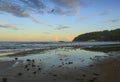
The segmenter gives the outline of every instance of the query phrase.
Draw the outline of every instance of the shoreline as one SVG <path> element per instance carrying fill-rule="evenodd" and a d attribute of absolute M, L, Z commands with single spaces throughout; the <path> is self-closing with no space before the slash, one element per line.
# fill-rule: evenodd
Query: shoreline
<path fill-rule="evenodd" d="M 79 48 L 85 50 L 92 51 L 105 52 L 106 53 L 114 50 L 115 51 L 120 51 L 120 44 L 106 44 L 102 45 L 103 44 L 99 45 L 73 45 L 67 46 L 69 45 L 65 46 L 60 46 L 56 47 L 55 45 L 55 47 L 51 47 L 38 49 L 34 49 L 28 50 L 17 52 L 10 52 L 10 54 L 2 55 L 0 57 L 9 56 L 25 56 L 31 54 L 35 54 L 40 53 L 46 51 L 52 50 L 60 48 L 70 47 L 74 49 L 78 49 Z"/>
<path fill-rule="evenodd" d="M 105 52 L 109 55 L 108 56 L 104 56 L 102 60 L 101 57 L 97 56 L 95 58 L 91 58 L 91 60 L 95 61 L 95 62 L 87 66 L 83 67 L 76 67 L 78 66 L 73 67 L 65 66 L 63 62 L 65 62 L 67 58 L 65 60 L 60 58 L 58 61 L 63 64 L 57 66 L 53 65 L 47 70 L 46 70 L 44 65 L 43 60 L 40 59 L 38 64 L 37 62 L 36 64 L 36 60 L 32 59 L 21 60 L 20 61 L 19 56 L 23 56 L 23 57 L 30 54 L 35 54 L 46 51 L 53 50 L 59 48 L 67 48 L 69 47 L 73 49 L 91 48 L 89 49 L 93 48 L 93 49 L 97 47 L 100 49 L 103 48 L 110 48 L 107 46 L 94 46 L 90 47 L 72 46 L 67 46 L 63 47 L 54 47 L 46 49 L 31 50 L 29 51 L 21 52 L 14 54 L 8 55 L 8 57 L 11 56 L 15 57 L 12 59 L 14 60 L 6 61 L 0 61 L 0 82 L 2 82 L 3 77 L 4 78 L 7 78 L 8 82 L 27 82 L 25 81 L 32 82 L 52 82 L 118 82 L 120 81 L 119 76 L 120 76 L 120 72 L 118 72 L 120 67 L 120 51 L 118 47 L 118 51 L 113 51 Z M 72 61 L 70 61 L 66 64 L 69 65 L 70 65 L 74 62 Z M 81 62 L 83 62 L 84 64 L 84 62 L 81 58 Z M 116 45 L 112 46 L 115 47 Z M 118 75 L 118 77 L 115 76 Z M 90 51 L 92 51 L 91 49 Z M 118 46 L 119 48 L 119 45 Z"/>
<path fill-rule="evenodd" d="M 13 69 L 8 69 L 6 72 L 9 74 L 7 75 L 1 76 L 0 74 L 0 82 L 1 82 L 2 78 L 6 77 L 8 80 L 8 82 L 27 82 L 25 81 L 34 82 L 34 81 L 37 82 L 41 81 L 48 82 L 65 82 L 63 81 L 68 82 L 119 82 L 120 80 L 119 78 L 120 74 L 120 63 L 119 65 L 120 61 L 120 56 L 116 57 L 114 57 L 110 56 L 110 57 L 103 59 L 102 62 L 97 62 L 89 66 L 85 67 L 68 68 L 60 68 L 54 67 L 56 68 L 51 68 L 50 70 L 46 71 L 41 71 L 37 73 L 39 74 L 31 74 L 31 73 L 26 71 L 23 69 L 24 65 L 24 64 L 21 63 L 21 64 L 16 67 L 12 68 Z M 8 68 L 15 64 L 15 62 L 6 61 L 2 62 L 0 60 L 0 70 L 2 67 L 4 71 L 5 69 L 3 68 Z M 22 70 L 20 72 L 24 75 L 20 75 L 22 76 L 17 75 L 18 72 L 19 74 L 18 70 Z M 111 53 L 111 55 L 118 54 L 119 56 L 119 52 L 117 53 L 113 53 L 115 52 Z M 37 68 L 33 68 L 33 73 L 34 71 L 34 69 L 38 69 Z M 43 69 L 42 66 L 41 69 Z M 17 60 L 16 61 L 17 63 Z"/>

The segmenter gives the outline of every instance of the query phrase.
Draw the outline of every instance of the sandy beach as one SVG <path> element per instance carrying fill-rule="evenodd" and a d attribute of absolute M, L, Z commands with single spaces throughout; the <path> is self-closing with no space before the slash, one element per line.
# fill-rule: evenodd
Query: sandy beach
<path fill-rule="evenodd" d="M 120 0 L 0 0 L 0 82 L 120 82 Z"/>
<path fill-rule="evenodd" d="M 89 64 L 84 62 L 86 62 L 86 59 L 85 61 L 84 57 L 79 58 L 79 61 L 77 60 L 72 59 L 74 56 L 73 57 L 58 53 L 56 52 L 60 52 L 61 49 L 57 49 L 57 50 L 51 52 L 47 50 L 49 52 L 45 54 L 53 54 L 53 52 L 56 54 L 58 54 L 58 58 L 56 58 L 52 59 L 49 55 L 47 56 L 46 60 L 50 60 L 46 63 L 46 61 L 41 58 L 36 59 L 27 57 L 29 58 L 27 58 L 23 59 L 22 58 L 18 56 L 13 57 L 11 60 L 5 61 L 1 60 L 0 63 L 0 82 L 119 82 L 120 80 L 119 75 L 120 77 L 120 59 L 119 61 L 120 55 L 119 57 L 120 53 L 119 51 L 112 52 L 108 52 L 109 56 L 99 56 L 89 57 L 88 55 L 89 62 L 92 61 L 94 62 Z M 61 50 L 65 52 L 68 50 L 68 49 L 63 49 Z M 95 54 L 89 51 L 85 53 L 93 54 Z M 69 50 L 71 51 L 68 51 L 70 53 L 74 51 L 72 51 L 70 49 L 72 49 L 73 48 L 69 48 Z M 78 50 L 81 52 L 86 52 L 83 50 Z M 84 64 L 85 64 L 87 65 L 85 67 Z M 76 51 L 77 53 L 77 50 L 73 50 Z M 96 55 L 97 53 L 97 52 L 95 53 Z M 18 55 L 18 54 L 19 53 L 15 54 Z M 82 64 L 83 64 L 83 66 L 81 66 Z M 51 62 L 53 63 L 48 63 Z M 25 51 L 24 53 L 26 53 Z M 24 58 L 24 56 L 22 57 Z M 76 63 L 77 61 L 77 65 Z"/>

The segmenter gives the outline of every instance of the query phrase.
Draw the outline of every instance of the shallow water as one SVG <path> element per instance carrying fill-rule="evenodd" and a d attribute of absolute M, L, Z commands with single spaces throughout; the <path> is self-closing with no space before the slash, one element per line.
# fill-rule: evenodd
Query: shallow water
<path fill-rule="evenodd" d="M 57 67 L 68 67 L 72 68 L 77 67 L 82 67 L 92 65 L 90 64 L 94 63 L 98 61 L 101 61 L 103 58 L 108 56 L 108 54 L 106 53 L 100 52 L 96 52 L 88 51 L 78 48 L 79 49 L 74 49 L 70 47 L 63 47 L 65 48 L 60 48 L 52 50 L 46 51 L 42 53 L 37 54 L 33 54 L 25 56 L 18 57 L 18 60 L 23 60 L 24 64 L 28 63 L 27 62 L 26 60 L 29 59 L 33 60 L 34 58 L 36 65 L 41 65 L 44 69 L 45 70 L 46 70 Z M 7 60 L 11 61 L 15 59 L 17 57 L 11 56 L 13 57 L 9 57 L 5 56 L 6 57 L 0 57 L 0 60 L 5 61 L 9 61 Z"/>
<path fill-rule="evenodd" d="M 102 49 L 100 48 L 99 47 L 96 52 L 96 47 L 95 47 L 95 51 L 90 49 L 93 46 L 96 46 L 97 44 L 97 47 L 101 45 L 103 46 L 112 44 L 120 44 L 120 42 L 85 42 L 67 43 L 34 43 L 36 42 L 30 43 L 17 43 L 15 42 L 11 43 L 7 42 L 9 43 L 0 43 L 0 53 L 1 57 L 0 58 L 0 62 L 3 61 L 15 61 L 11 67 L 14 68 L 22 64 L 24 69 L 25 64 L 26 66 L 30 62 L 26 61 L 28 59 L 36 61 L 34 62 L 36 66 L 40 66 L 41 69 L 42 67 L 42 72 L 48 72 L 48 70 L 56 69 L 60 68 L 60 70 L 63 70 L 65 68 L 69 69 L 73 68 L 85 67 L 90 66 L 95 64 L 93 63 L 99 62 L 103 60 L 105 59 L 103 58 L 109 57 L 109 54 L 98 50 L 98 49 Z M 12 53 L 16 53 L 18 51 L 34 50 L 35 49 L 43 49 L 46 51 L 42 52 L 40 50 L 40 53 L 35 54 L 29 53 L 31 54 L 23 54 L 10 56 L 6 56 L 7 54 Z M 47 49 L 52 47 L 56 47 L 56 49 L 51 49 L 53 50 Z M 81 48 L 85 47 L 88 48 L 87 50 Z M 18 60 L 16 62 L 15 59 L 17 56 Z M 78 46 L 80 47 L 75 47 Z M 117 50 L 119 50 L 118 48 Z"/>

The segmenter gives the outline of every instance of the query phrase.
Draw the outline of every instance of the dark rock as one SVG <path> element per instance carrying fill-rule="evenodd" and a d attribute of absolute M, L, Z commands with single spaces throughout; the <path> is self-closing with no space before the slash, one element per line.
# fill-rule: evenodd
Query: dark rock
<path fill-rule="evenodd" d="M 73 64 L 73 62 L 68 62 L 68 64 Z"/>
<path fill-rule="evenodd" d="M 18 73 L 18 76 L 22 76 L 22 73 Z"/>
<path fill-rule="evenodd" d="M 62 60 L 64 59 L 59 59 Z"/>
<path fill-rule="evenodd" d="M 33 74 L 36 74 L 36 71 L 34 71 Z"/>
<path fill-rule="evenodd" d="M 3 78 L 2 81 L 3 82 L 7 82 L 7 78 Z"/>
<path fill-rule="evenodd" d="M 57 66 L 60 67 L 62 67 L 62 65 Z"/>
<path fill-rule="evenodd" d="M 28 72 L 30 69 L 27 69 Z"/>
<path fill-rule="evenodd" d="M 52 76 L 56 77 L 58 75 L 55 74 Z"/>
<path fill-rule="evenodd" d="M 41 69 L 42 68 L 38 68 L 39 72 Z"/>
<path fill-rule="evenodd" d="M 99 76 L 101 74 L 96 73 L 92 73 L 96 76 Z"/>
<path fill-rule="evenodd" d="M 89 80 L 89 82 L 94 82 L 98 79 L 96 78 L 92 78 L 94 79 Z"/>
<path fill-rule="evenodd" d="M 35 62 L 34 58 L 32 61 L 33 62 Z"/>
<path fill-rule="evenodd" d="M 25 60 L 28 61 L 32 61 L 29 59 Z"/>
<path fill-rule="evenodd" d="M 32 66 L 32 67 L 36 67 L 33 63 Z"/>
<path fill-rule="evenodd" d="M 28 64 L 27 66 L 26 64 L 24 68 L 28 68 Z"/>
<path fill-rule="evenodd" d="M 15 60 L 18 60 L 18 58 L 15 58 Z"/>
<path fill-rule="evenodd" d="M 89 67 L 93 67 L 93 65 L 89 65 Z"/>
<path fill-rule="evenodd" d="M 84 74 L 81 76 L 86 77 L 86 75 Z"/>
<path fill-rule="evenodd" d="M 84 60 L 81 60 L 81 62 L 84 62 Z"/>

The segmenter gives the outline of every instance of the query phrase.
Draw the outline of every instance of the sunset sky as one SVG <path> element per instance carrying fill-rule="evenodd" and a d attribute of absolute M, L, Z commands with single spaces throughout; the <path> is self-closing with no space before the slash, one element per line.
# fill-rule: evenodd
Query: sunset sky
<path fill-rule="evenodd" d="M 96 31 L 109 30 L 120 28 L 120 0 L 0 0 L 0 41 L 62 41 L 60 40 L 66 41 L 70 41 L 75 37 L 81 34 L 88 32 Z"/>

